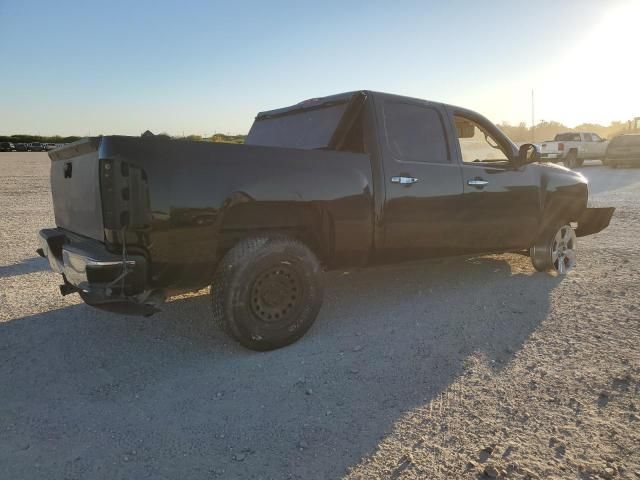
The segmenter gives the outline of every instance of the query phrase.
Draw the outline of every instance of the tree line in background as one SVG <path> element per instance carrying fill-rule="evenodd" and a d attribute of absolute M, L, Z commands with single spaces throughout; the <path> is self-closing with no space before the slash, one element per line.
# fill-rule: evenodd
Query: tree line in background
<path fill-rule="evenodd" d="M 534 131 L 523 122 L 515 126 L 505 122 L 498 125 L 501 130 L 515 142 L 531 142 L 535 138 L 535 142 L 552 141 L 556 134 L 576 131 L 587 132 L 597 133 L 600 137 L 610 139 L 617 135 L 625 132 L 628 128 L 628 122 L 614 121 L 608 126 L 588 123 L 580 124 L 573 128 L 568 127 L 560 122 L 550 121 L 542 121 L 535 126 Z"/>
<path fill-rule="evenodd" d="M 614 121 L 608 126 L 586 123 L 571 128 L 559 122 L 551 121 L 542 121 L 535 126 L 535 134 L 531 127 L 522 122 L 517 125 L 512 125 L 506 122 L 499 124 L 500 129 L 515 142 L 531 142 L 535 137 L 536 142 L 551 140 L 559 133 L 578 131 L 595 132 L 603 138 L 610 139 L 619 134 L 625 132 L 628 128 L 628 122 Z M 83 137 L 75 136 L 44 136 L 20 134 L 8 136 L 0 136 L 0 141 L 16 143 L 31 143 L 35 142 L 48 143 L 68 143 L 76 141 Z M 229 135 L 217 133 L 209 137 L 197 135 L 190 135 L 183 137 L 173 137 L 166 133 L 161 133 L 154 136 L 179 140 L 206 141 L 217 143 L 226 143 L 243 144 L 247 135 Z"/>
<path fill-rule="evenodd" d="M 67 136 L 65 137 L 57 135 L 53 136 L 47 136 L 19 134 L 7 136 L 0 135 L 0 142 L 23 143 L 32 143 L 36 142 L 45 143 L 53 143 L 57 144 L 74 142 L 84 137 L 77 136 Z M 164 132 L 155 136 L 180 140 L 181 139 L 199 141 L 209 141 L 217 143 L 231 143 L 240 144 L 244 143 L 245 135 L 235 135 L 215 134 L 209 137 L 205 137 L 198 135 L 189 135 L 185 137 L 172 137 Z"/>
<path fill-rule="evenodd" d="M 235 135 L 215 134 L 209 137 L 205 137 L 198 135 L 189 135 L 185 137 L 170 137 L 167 133 L 162 133 L 157 136 L 162 136 L 171 138 L 176 139 L 182 139 L 196 141 L 210 141 L 216 143 L 224 143 L 243 144 L 247 135 Z"/>
<path fill-rule="evenodd" d="M 0 141 L 4 142 L 19 143 L 32 143 L 36 142 L 43 143 L 70 143 L 78 140 L 83 137 L 75 136 L 71 136 L 63 137 L 58 135 L 52 136 L 29 135 L 27 134 L 16 134 L 18 135 L 4 136 L 0 136 Z"/>

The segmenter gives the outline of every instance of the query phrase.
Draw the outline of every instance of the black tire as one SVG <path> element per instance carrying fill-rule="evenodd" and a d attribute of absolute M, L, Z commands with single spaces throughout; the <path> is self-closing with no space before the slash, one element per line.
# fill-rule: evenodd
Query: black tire
<path fill-rule="evenodd" d="M 314 253 L 302 242 L 288 237 L 276 235 L 262 235 L 244 239 L 234 246 L 223 258 L 217 268 L 211 290 L 214 320 L 220 328 L 247 348 L 259 351 L 271 350 L 291 344 L 303 336 L 313 324 L 322 304 L 323 290 L 320 265 Z"/>
<path fill-rule="evenodd" d="M 575 168 L 579 166 L 578 164 L 577 153 L 574 151 L 570 151 L 567 155 L 563 161 L 563 163 L 566 167 L 571 169 Z"/>

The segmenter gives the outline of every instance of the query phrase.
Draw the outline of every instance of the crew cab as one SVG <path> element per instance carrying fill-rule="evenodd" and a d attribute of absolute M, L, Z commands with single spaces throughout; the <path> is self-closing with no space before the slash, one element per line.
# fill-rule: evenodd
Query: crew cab
<path fill-rule="evenodd" d="M 513 251 L 529 254 L 535 269 L 563 274 L 575 266 L 576 237 L 597 232 L 608 226 L 614 208 L 587 208 L 588 183 L 581 174 L 556 165 L 541 163 L 537 147 L 528 143 L 519 148 L 490 121 L 471 110 L 413 98 L 368 91 L 357 91 L 305 101 L 294 106 L 258 113 L 243 146 L 152 137 L 105 136 L 84 139 L 50 152 L 52 194 L 56 227 L 39 231 L 40 253 L 63 278 L 61 294 L 78 293 L 87 304 L 113 311 L 152 314 L 169 294 L 211 286 L 214 322 L 249 349 L 266 350 L 284 346 L 300 338 L 311 326 L 322 304 L 322 270 L 450 255 Z"/>
<path fill-rule="evenodd" d="M 557 134 L 553 141 L 546 141 L 541 144 L 541 158 L 546 161 L 557 162 L 561 161 L 569 168 L 575 168 L 583 165 L 584 160 L 593 159 L 604 160 L 608 142 L 595 133 L 589 132 L 569 132 Z"/>

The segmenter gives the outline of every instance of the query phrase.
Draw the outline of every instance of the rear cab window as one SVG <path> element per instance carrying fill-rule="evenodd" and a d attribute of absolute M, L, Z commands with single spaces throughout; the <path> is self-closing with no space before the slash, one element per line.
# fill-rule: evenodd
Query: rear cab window
<path fill-rule="evenodd" d="M 320 105 L 315 108 L 306 108 L 302 107 L 298 110 L 280 113 L 276 112 L 262 116 L 257 117 L 246 139 L 246 144 L 255 145 L 307 149 L 320 149 L 327 148 L 334 133 L 348 105 L 348 100 L 337 103 L 329 103 Z"/>

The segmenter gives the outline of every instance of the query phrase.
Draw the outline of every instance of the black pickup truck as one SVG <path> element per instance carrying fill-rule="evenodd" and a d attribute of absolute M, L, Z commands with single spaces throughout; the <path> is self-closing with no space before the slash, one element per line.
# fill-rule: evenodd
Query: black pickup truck
<path fill-rule="evenodd" d="M 40 231 L 40 255 L 47 257 L 53 270 L 63 275 L 62 294 L 78 292 L 87 304 L 113 311 L 152 314 L 167 296 L 211 285 L 214 320 L 228 333 L 250 349 L 266 350 L 284 346 L 300 338 L 312 325 L 323 301 L 321 270 L 437 256 L 512 251 L 528 253 L 536 270 L 565 273 L 575 265 L 576 236 L 596 233 L 608 225 L 614 208 L 587 208 L 587 180 L 580 174 L 554 164 L 542 164 L 536 146 L 527 144 L 518 149 L 492 122 L 470 110 L 433 102 L 370 91 L 358 91 L 305 101 L 290 107 L 259 113 L 243 146 L 152 137 L 107 136 L 85 139 L 50 152 L 52 196 L 57 227 Z"/>

